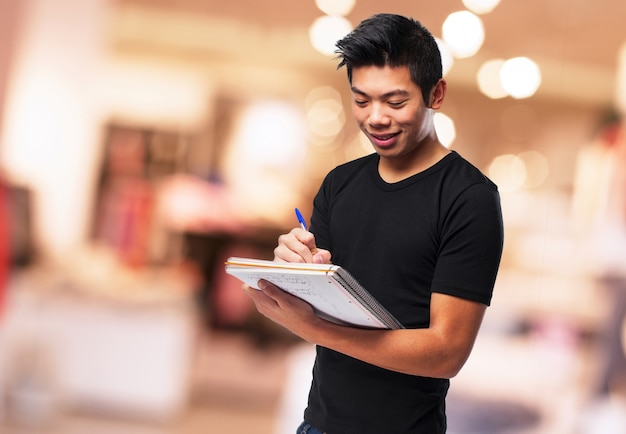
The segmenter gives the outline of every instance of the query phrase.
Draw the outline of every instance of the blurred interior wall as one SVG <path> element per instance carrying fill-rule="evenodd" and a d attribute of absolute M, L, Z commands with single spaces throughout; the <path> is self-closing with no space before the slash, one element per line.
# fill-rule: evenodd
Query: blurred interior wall
<path fill-rule="evenodd" d="M 618 64 L 616 76 L 616 82 L 615 103 L 616 107 L 621 114 L 624 115 L 626 114 L 626 41 L 624 41 L 618 53 Z"/>
<path fill-rule="evenodd" d="M 0 137 L 3 129 L 3 117 L 5 110 L 5 102 L 7 90 L 7 84 L 10 65 L 13 51 L 15 28 L 16 30 L 18 15 L 18 0 L 0 0 Z"/>
<path fill-rule="evenodd" d="M 0 145 L 0 162 L 3 171 L 11 182 L 29 187 L 34 194 L 35 219 L 33 228 L 36 238 L 42 244 L 36 247 L 44 254 L 61 253 L 72 248 L 82 240 L 88 228 L 88 212 L 92 191 L 100 130 L 100 117 L 96 93 L 105 45 L 106 24 L 110 0 L 2 0 L 0 35 L 15 38 L 15 48 L 11 54 L 4 47 L 0 53 L 0 86 L 3 69 L 7 81 L 2 135 Z M 19 6 L 22 16 L 21 25 L 14 28 L 3 24 Z"/>
<path fill-rule="evenodd" d="M 11 182 L 28 188 L 33 194 L 33 236 L 38 254 L 48 259 L 63 258 L 89 239 L 93 221 L 95 194 L 103 152 L 103 143 L 107 125 L 113 121 L 140 129 L 164 128 L 187 131 L 194 130 L 207 119 L 212 89 L 205 76 L 166 61 L 161 62 L 116 55 L 111 41 L 117 4 L 116 0 L 2 0 L 2 24 L 21 11 L 21 25 L 1 26 L 0 88 L 6 91 L 2 112 L 4 129 L 0 131 L 0 167 Z"/>

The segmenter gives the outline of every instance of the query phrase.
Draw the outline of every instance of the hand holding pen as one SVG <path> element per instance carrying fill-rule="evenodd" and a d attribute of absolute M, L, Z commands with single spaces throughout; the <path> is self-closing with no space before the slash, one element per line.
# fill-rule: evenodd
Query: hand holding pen
<path fill-rule="evenodd" d="M 312 246 L 307 244 L 309 247 L 310 253 L 313 255 L 312 262 L 317 263 L 330 263 L 331 255 L 329 251 L 322 249 L 316 248 L 314 236 L 312 239 Z M 308 228 L 305 220 L 302 214 L 298 208 L 295 208 L 295 213 L 298 221 L 302 229 L 308 232 Z"/>
<path fill-rule="evenodd" d="M 293 229 L 287 234 L 281 235 L 278 240 L 278 245 L 274 250 L 274 261 L 293 262 L 324 263 L 330 263 L 331 255 L 329 251 L 317 247 L 314 235 L 308 231 L 308 226 L 301 212 L 296 207 L 295 212 L 299 227 Z"/>

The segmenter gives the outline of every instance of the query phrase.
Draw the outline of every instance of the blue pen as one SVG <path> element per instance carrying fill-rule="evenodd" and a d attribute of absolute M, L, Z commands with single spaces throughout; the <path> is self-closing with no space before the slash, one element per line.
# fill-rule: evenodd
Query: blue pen
<path fill-rule="evenodd" d="M 295 208 L 295 213 L 299 223 L 302 228 L 302 229 L 307 230 L 307 225 L 305 220 L 298 208 Z"/>

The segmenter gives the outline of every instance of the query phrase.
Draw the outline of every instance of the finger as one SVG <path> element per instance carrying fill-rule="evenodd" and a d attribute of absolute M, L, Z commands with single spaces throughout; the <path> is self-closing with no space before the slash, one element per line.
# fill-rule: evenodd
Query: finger
<path fill-rule="evenodd" d="M 313 234 L 300 228 L 295 228 L 287 234 L 279 235 L 277 247 L 274 249 L 275 261 L 294 262 L 313 262 L 313 255 L 312 251 L 316 251 L 315 240 Z"/>
<path fill-rule="evenodd" d="M 301 300 L 294 296 L 284 291 L 279 287 L 272 283 L 266 280 L 262 279 L 257 282 L 260 290 L 264 295 L 276 305 L 282 308 L 290 306 L 293 306 L 294 302 L 297 303 Z"/>
<path fill-rule="evenodd" d="M 257 310 L 261 311 L 266 307 L 277 304 L 276 300 L 264 291 L 260 289 L 256 289 L 248 285 L 243 285 L 243 288 L 246 293 L 252 300 L 256 306 Z"/>
<path fill-rule="evenodd" d="M 257 284 L 260 292 L 261 292 L 266 296 L 276 301 L 285 292 L 277 286 L 266 280 L 260 279 Z"/>
<path fill-rule="evenodd" d="M 297 227 L 297 228 L 292 229 L 291 233 L 303 244 L 306 245 L 309 251 L 314 252 L 317 248 L 314 235 L 310 232 L 301 228 Z"/>

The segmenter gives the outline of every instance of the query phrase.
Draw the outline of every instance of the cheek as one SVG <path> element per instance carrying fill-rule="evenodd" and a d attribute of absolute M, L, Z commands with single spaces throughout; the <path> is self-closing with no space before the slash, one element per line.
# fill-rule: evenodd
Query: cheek
<path fill-rule="evenodd" d="M 398 111 L 394 117 L 397 123 L 403 125 L 415 127 L 417 125 L 421 123 L 420 119 L 420 115 L 414 111 L 405 110 L 407 111 Z"/>
<path fill-rule="evenodd" d="M 416 131 L 420 131 L 427 127 L 427 123 L 425 118 L 425 114 L 419 111 L 405 111 L 407 112 L 398 113 L 395 119 L 397 123 L 407 129 L 415 130 Z"/>
<path fill-rule="evenodd" d="M 361 108 L 353 105 L 352 107 L 352 111 L 354 119 L 355 119 L 358 124 L 362 124 L 365 120 L 367 116 L 364 109 Z"/>

